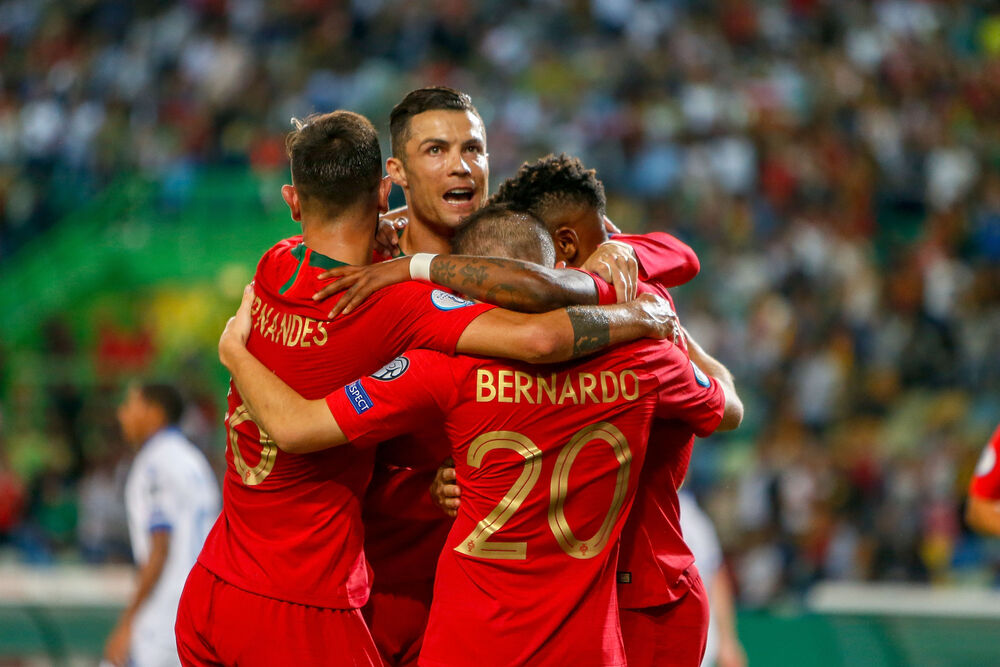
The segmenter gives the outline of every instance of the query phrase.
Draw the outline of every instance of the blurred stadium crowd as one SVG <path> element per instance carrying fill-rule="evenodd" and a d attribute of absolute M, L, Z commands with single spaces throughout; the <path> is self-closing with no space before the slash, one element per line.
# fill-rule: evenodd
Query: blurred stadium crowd
<path fill-rule="evenodd" d="M 1000 415 L 1000 12 L 985 2 L 775 0 L 771 1 L 497 0 L 478 2 L 191 0 L 177 4 L 139 0 L 0 1 L 0 260 L 125 172 L 140 172 L 177 198 L 203 165 L 229 165 L 271 175 L 284 173 L 283 137 L 290 117 L 342 107 L 365 113 L 384 131 L 390 108 L 409 88 L 448 84 L 471 94 L 487 124 L 494 188 L 521 163 L 552 151 L 576 154 L 598 171 L 609 192 L 609 215 L 627 231 L 670 230 L 693 245 L 702 259 L 702 275 L 675 293 L 681 318 L 703 345 L 733 369 L 747 408 L 744 427 L 730 437 L 699 442 L 689 482 L 716 521 L 744 605 L 765 605 L 804 590 L 816 579 L 985 580 L 1000 572 L 994 546 L 970 536 L 960 521 L 964 490 L 980 448 Z M 19 387 L 4 386 L 6 418 L 0 425 L 0 543 L 12 557 L 34 560 L 80 556 L 96 561 L 128 557 L 119 491 L 126 465 L 110 410 L 86 418 L 95 390 L 55 377 L 45 391 L 47 418 L 31 427 L 9 428 Z M 48 355 L 105 355 L 104 367 L 142 371 L 156 355 L 154 340 L 103 338 L 91 350 L 54 321 L 43 335 Z M 189 420 L 199 441 L 219 459 L 224 445 L 218 410 L 224 391 L 201 401 Z M 214 348 L 198 352 L 211 365 Z"/>

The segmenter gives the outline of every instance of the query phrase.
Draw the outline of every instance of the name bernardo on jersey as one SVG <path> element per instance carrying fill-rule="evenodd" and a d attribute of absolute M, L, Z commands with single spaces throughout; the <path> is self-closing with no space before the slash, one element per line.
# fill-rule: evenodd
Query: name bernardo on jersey
<path fill-rule="evenodd" d="M 586 372 L 567 374 L 561 378 L 554 372 L 547 376 L 504 369 L 500 370 L 478 369 L 476 383 L 476 403 L 494 402 L 562 405 L 566 403 L 579 404 L 591 403 L 596 404 L 613 403 L 621 399 L 633 401 L 640 395 L 638 375 L 632 369 L 618 372 L 602 371 L 598 374 Z"/>
<path fill-rule="evenodd" d="M 251 314 L 253 319 L 253 328 L 258 330 L 261 335 L 275 343 L 290 347 L 296 347 L 307 348 L 313 346 L 323 346 L 327 343 L 328 335 L 324 327 L 324 322 L 295 314 L 276 312 L 274 308 L 263 303 L 260 297 L 256 297 L 252 306 Z"/>

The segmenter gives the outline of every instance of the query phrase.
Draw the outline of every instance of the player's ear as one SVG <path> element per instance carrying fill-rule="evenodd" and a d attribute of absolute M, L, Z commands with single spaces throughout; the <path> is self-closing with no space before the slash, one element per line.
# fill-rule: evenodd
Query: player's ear
<path fill-rule="evenodd" d="M 292 185 L 287 184 L 282 186 L 281 191 L 282 197 L 288 206 L 293 220 L 300 222 L 302 218 L 301 213 L 301 202 L 296 188 Z"/>
<path fill-rule="evenodd" d="M 379 200 L 379 211 L 383 213 L 387 212 L 389 208 L 389 197 L 393 184 L 392 179 L 388 176 L 384 176 L 380 181 L 378 194 Z"/>
<path fill-rule="evenodd" d="M 402 161 L 395 157 L 389 157 L 386 162 L 386 170 L 389 177 L 393 182 L 401 187 L 405 188 L 408 186 L 405 168 Z"/>
<path fill-rule="evenodd" d="M 571 266 L 578 266 L 577 258 L 579 254 L 580 240 L 575 230 L 569 227 L 560 227 L 553 233 L 553 240 L 556 252 L 556 258 L 557 262 L 565 262 Z"/>

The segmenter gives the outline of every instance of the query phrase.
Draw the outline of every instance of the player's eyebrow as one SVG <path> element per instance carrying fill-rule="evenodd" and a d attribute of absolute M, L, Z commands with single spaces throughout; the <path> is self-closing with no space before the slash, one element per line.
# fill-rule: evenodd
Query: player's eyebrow
<path fill-rule="evenodd" d="M 418 148 L 422 148 L 428 144 L 438 144 L 449 145 L 449 142 L 447 140 L 439 138 L 429 138 L 424 140 L 419 144 Z"/>

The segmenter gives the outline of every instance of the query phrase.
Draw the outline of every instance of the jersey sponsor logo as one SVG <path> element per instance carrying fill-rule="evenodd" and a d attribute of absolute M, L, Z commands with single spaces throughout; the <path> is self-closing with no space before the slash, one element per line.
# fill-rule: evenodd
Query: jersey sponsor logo
<path fill-rule="evenodd" d="M 406 372 L 410 363 L 406 357 L 401 355 L 393 360 L 371 375 L 375 379 L 382 381 L 390 381 L 396 379 Z"/>
<path fill-rule="evenodd" d="M 433 290 L 431 294 L 431 300 L 434 306 L 443 311 L 447 311 L 462 308 L 467 306 L 474 305 L 472 301 L 469 301 L 442 290 Z"/>
<path fill-rule="evenodd" d="M 996 464 L 996 453 L 992 445 L 988 444 L 983 451 L 976 466 L 974 474 L 977 477 L 981 477 L 990 473 L 994 468 Z"/>
<path fill-rule="evenodd" d="M 345 387 L 345 391 L 348 398 L 354 408 L 359 415 L 372 408 L 374 404 L 362 385 L 360 380 L 356 380 Z"/>
<path fill-rule="evenodd" d="M 708 376 L 691 360 L 691 365 L 693 369 L 695 375 L 696 381 L 699 385 L 706 388 L 710 386 L 711 382 Z"/>
<path fill-rule="evenodd" d="M 640 396 L 639 377 L 632 369 L 619 372 L 603 371 L 597 374 L 586 372 L 565 374 L 561 378 L 556 372 L 546 376 L 511 370 L 478 369 L 476 383 L 476 402 L 520 403 L 560 405 L 567 404 L 603 404 L 635 400 Z"/>

